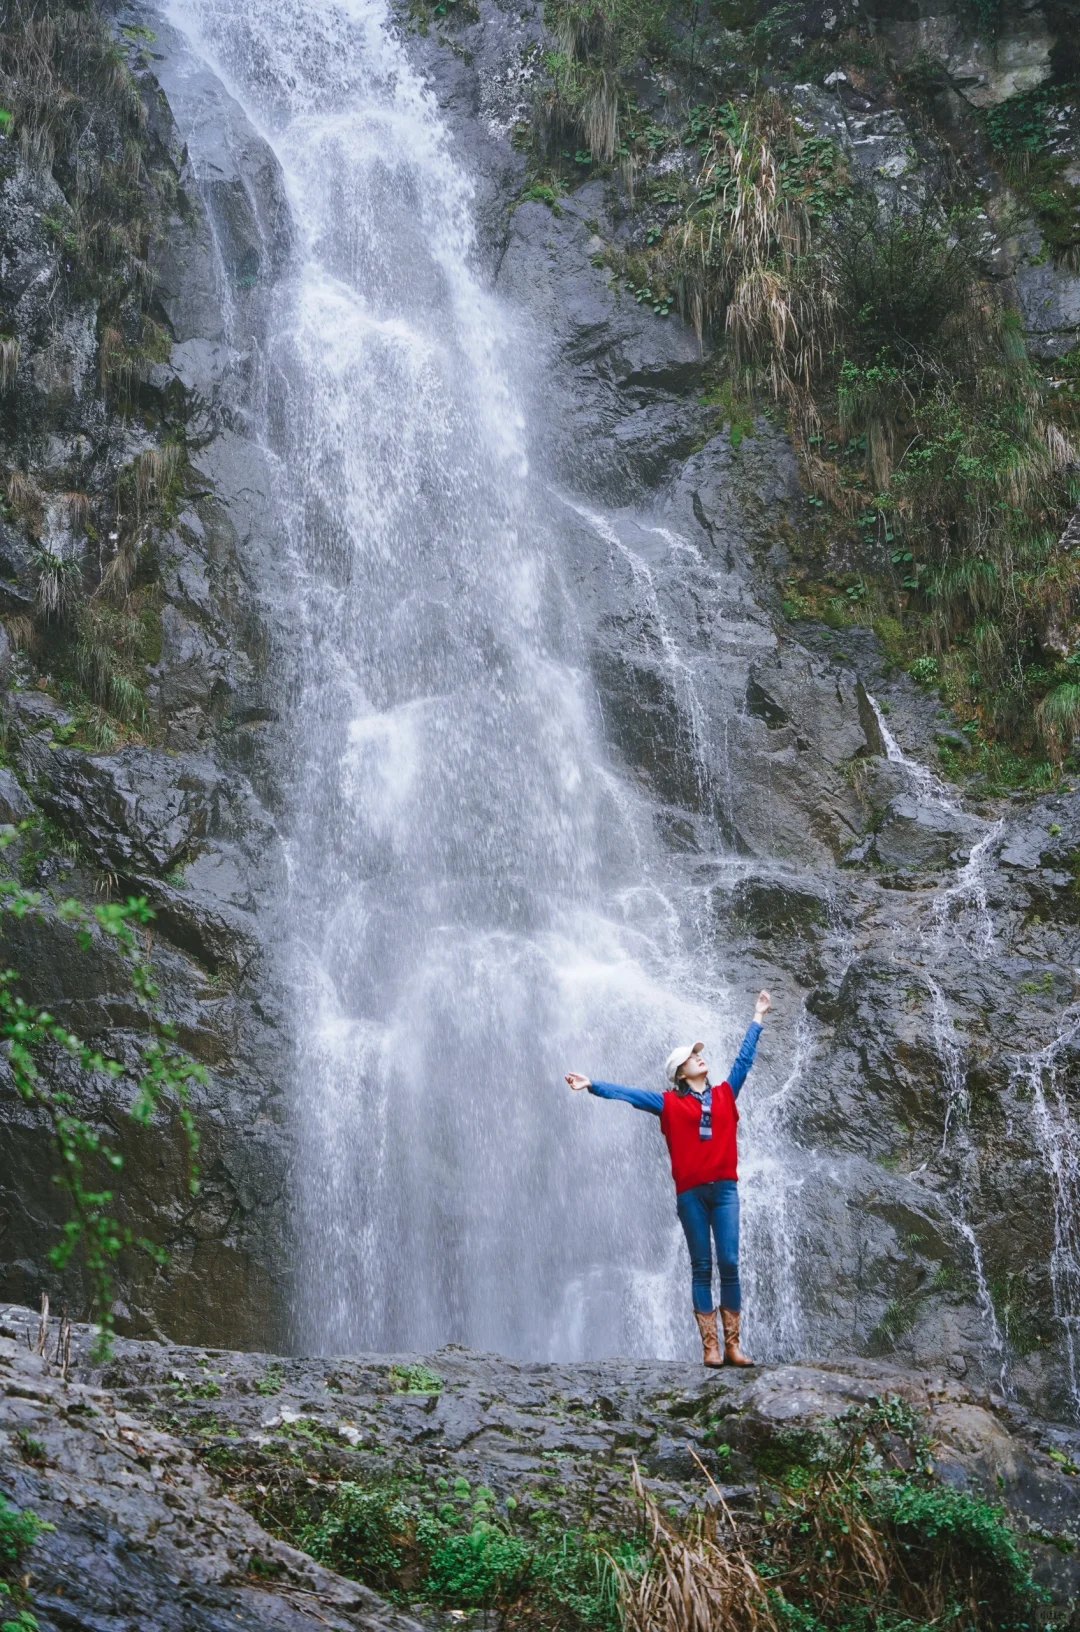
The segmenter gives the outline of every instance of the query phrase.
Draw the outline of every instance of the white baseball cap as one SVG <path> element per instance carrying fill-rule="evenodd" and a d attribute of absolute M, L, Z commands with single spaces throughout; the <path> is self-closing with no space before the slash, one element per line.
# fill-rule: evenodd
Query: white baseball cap
<path fill-rule="evenodd" d="M 674 1084 L 680 1069 L 694 1053 L 703 1050 L 704 1045 L 701 1041 L 688 1045 L 679 1045 L 670 1053 L 665 1064 L 665 1074 L 668 1081 Z"/>

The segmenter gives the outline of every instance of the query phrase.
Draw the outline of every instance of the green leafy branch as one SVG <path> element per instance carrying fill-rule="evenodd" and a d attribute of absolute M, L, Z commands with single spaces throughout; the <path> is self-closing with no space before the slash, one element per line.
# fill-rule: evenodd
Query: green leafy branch
<path fill-rule="evenodd" d="M 169 1101 L 177 1111 L 189 1151 L 189 1193 L 199 1194 L 198 1135 L 190 1105 L 191 1085 L 207 1083 L 206 1070 L 176 1045 L 176 1028 L 160 1014 L 159 989 L 136 928 L 149 924 L 154 916 L 144 897 L 131 897 L 124 903 L 107 903 L 88 908 L 71 899 L 56 907 L 60 920 L 74 926 L 79 948 L 89 951 L 96 932 L 112 939 L 123 953 L 149 1032 L 134 1070 L 94 1048 L 45 1010 L 24 999 L 16 989 L 20 976 L 13 968 L 0 973 L 0 1043 L 6 1044 L 8 1061 L 17 1093 L 45 1116 L 60 1161 L 54 1181 L 67 1197 L 72 1213 L 49 1256 L 52 1266 L 60 1272 L 81 1252 L 90 1286 L 91 1304 L 98 1328 L 93 1357 L 107 1359 L 114 1334 L 113 1295 L 117 1265 L 124 1249 L 136 1249 L 160 1266 L 168 1261 L 166 1249 L 135 1233 L 115 1216 L 116 1191 L 99 1177 L 122 1171 L 123 1158 L 77 1110 L 75 1096 L 39 1069 L 43 1055 L 66 1055 L 86 1077 L 114 1081 L 128 1075 L 136 1081 L 129 1114 L 134 1123 L 147 1127 Z M 0 910 L 18 918 L 46 914 L 43 898 L 9 879 L 0 881 Z M 15 837 L 9 834 L 0 839 L 1 849 Z"/>

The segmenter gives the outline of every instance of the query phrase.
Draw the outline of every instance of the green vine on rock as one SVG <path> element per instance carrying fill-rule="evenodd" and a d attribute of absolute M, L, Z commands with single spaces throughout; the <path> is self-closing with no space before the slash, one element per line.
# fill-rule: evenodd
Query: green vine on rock
<path fill-rule="evenodd" d="M 143 897 L 130 897 L 125 903 L 102 903 L 90 909 L 71 899 L 55 907 L 57 918 L 73 927 L 80 950 L 89 951 L 97 934 L 114 941 L 124 956 L 149 1035 L 139 1048 L 137 1065 L 130 1067 L 94 1048 L 49 1012 L 24 998 L 16 989 L 21 978 L 14 968 L 0 973 L 0 1032 L 15 1088 L 23 1100 L 43 1114 L 60 1162 L 53 1180 L 67 1197 L 71 1214 L 48 1260 L 61 1273 L 80 1253 L 89 1284 L 91 1310 L 98 1326 L 93 1355 L 99 1362 L 109 1356 L 114 1332 L 113 1295 L 118 1264 L 124 1251 L 134 1249 L 161 1267 L 169 1260 L 165 1249 L 135 1232 L 115 1216 L 116 1193 L 108 1179 L 122 1170 L 123 1157 L 77 1109 L 76 1095 L 41 1067 L 68 1058 L 83 1079 L 113 1081 L 128 1078 L 135 1088 L 127 1113 L 134 1124 L 149 1127 L 165 1104 L 173 1104 L 184 1132 L 189 1156 L 189 1191 L 198 1195 L 198 1133 L 190 1106 L 190 1086 L 207 1082 L 206 1070 L 176 1045 L 176 1027 L 161 1015 L 159 990 L 136 929 L 151 923 L 154 914 Z M 0 910 L 18 918 L 46 914 L 49 909 L 41 896 L 8 879 L 0 880 Z M 13 841 L 14 833 L 0 836 L 0 849 Z"/>

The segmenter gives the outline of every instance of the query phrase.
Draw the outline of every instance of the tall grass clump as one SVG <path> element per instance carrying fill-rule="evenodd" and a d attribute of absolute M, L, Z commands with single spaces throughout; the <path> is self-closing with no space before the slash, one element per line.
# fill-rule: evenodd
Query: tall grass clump
<path fill-rule="evenodd" d="M 625 81 L 637 63 L 662 47 L 669 7 L 660 0 L 561 0 L 548 6 L 547 17 L 558 48 L 545 57 L 548 84 L 540 99 L 539 110 L 547 142 L 554 144 L 566 137 L 583 142 L 591 159 L 607 165 L 620 155 L 625 128 L 634 106 Z"/>
<path fill-rule="evenodd" d="M 1046 1594 L 1034 1584 L 1030 1563 L 1003 1511 L 978 1495 L 938 1483 L 931 1470 L 929 1444 L 907 1405 L 879 1400 L 840 1419 L 801 1463 L 790 1465 L 782 1478 L 763 1480 L 758 1514 L 737 1524 L 714 1483 L 711 1506 L 679 1522 L 664 1514 L 635 1469 L 634 1485 L 649 1542 L 649 1564 L 643 1576 L 622 1580 L 624 1632 L 851 1632 L 855 1629 L 939 1628 L 943 1632 L 1024 1632 L 1039 1621 Z M 913 1468 L 901 1472 L 887 1448 L 905 1438 Z"/>
<path fill-rule="evenodd" d="M 677 288 L 682 310 L 700 337 L 722 342 L 722 366 L 742 397 L 763 390 L 782 406 L 810 488 L 842 529 L 859 532 L 880 613 L 903 618 L 909 642 L 940 659 L 952 701 L 993 734 L 1063 757 L 1080 728 L 1075 675 L 1060 668 L 1070 655 L 1068 629 L 1080 607 L 1080 551 L 1057 542 L 1079 491 L 1073 433 L 1025 351 L 1021 328 L 980 269 L 980 223 L 940 196 L 890 211 L 852 183 L 835 145 L 806 127 L 776 93 L 766 90 L 713 108 L 691 199 L 649 251 L 654 280 Z"/>

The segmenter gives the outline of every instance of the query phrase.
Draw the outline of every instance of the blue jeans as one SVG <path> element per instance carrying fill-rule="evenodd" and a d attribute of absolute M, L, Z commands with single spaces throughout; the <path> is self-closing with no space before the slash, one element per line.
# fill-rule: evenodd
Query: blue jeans
<path fill-rule="evenodd" d="M 723 1180 L 698 1186 L 677 1196 L 677 1212 L 686 1237 L 691 1262 L 693 1307 L 699 1314 L 712 1311 L 712 1246 L 710 1228 L 715 1241 L 720 1280 L 720 1305 L 734 1313 L 741 1311 L 741 1292 L 738 1267 L 739 1245 L 739 1202 L 737 1180 Z"/>

